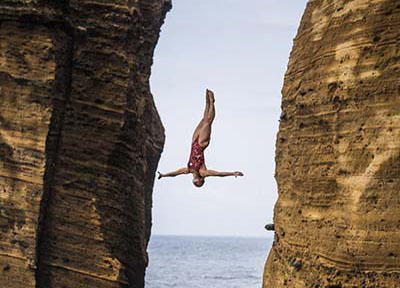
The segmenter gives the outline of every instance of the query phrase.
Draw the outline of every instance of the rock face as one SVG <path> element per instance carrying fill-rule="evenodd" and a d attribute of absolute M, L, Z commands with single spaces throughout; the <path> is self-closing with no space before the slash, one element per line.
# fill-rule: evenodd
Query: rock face
<path fill-rule="evenodd" d="M 0 286 L 9 288 L 50 287 L 143 287 L 145 269 L 148 261 L 146 250 L 150 234 L 153 179 L 164 141 L 164 131 L 150 94 L 149 79 L 153 53 L 164 17 L 171 5 L 168 0 L 69 0 L 60 1 L 38 0 L 1 0 L 0 5 L 0 275 Z"/>
<path fill-rule="evenodd" d="M 275 207 L 275 241 L 267 261 L 264 276 L 264 288 L 298 287 L 400 287 L 400 2 L 393 0 L 311 0 L 308 4 L 299 29 L 290 58 L 283 89 L 282 112 L 276 148 L 276 178 L 280 197 Z"/>

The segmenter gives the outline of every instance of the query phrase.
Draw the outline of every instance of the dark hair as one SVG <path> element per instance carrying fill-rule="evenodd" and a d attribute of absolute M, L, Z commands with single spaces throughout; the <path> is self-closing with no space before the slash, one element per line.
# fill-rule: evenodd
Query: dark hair
<path fill-rule="evenodd" d="M 193 181 L 192 181 L 195 186 L 199 188 L 203 186 L 205 181 L 206 180 L 202 177 L 200 176 L 198 177 L 193 179 Z M 197 182 L 200 181 L 202 182 Z"/>

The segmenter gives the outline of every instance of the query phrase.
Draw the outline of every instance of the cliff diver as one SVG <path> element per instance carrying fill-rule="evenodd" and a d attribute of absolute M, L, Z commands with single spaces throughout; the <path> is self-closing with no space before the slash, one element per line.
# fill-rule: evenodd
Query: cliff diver
<path fill-rule="evenodd" d="M 181 168 L 175 171 L 163 174 L 158 171 L 158 179 L 165 177 L 174 177 L 179 175 L 192 173 L 193 177 L 192 183 L 197 187 L 203 186 L 206 177 L 213 176 L 223 177 L 230 176 L 243 176 L 243 173 L 238 171 L 232 172 L 220 172 L 207 169 L 205 162 L 204 151 L 208 146 L 210 142 L 211 130 L 212 124 L 215 117 L 215 108 L 214 101 L 215 103 L 214 93 L 210 90 L 206 89 L 206 105 L 203 117 L 197 126 L 193 133 L 191 151 L 187 167 Z"/>

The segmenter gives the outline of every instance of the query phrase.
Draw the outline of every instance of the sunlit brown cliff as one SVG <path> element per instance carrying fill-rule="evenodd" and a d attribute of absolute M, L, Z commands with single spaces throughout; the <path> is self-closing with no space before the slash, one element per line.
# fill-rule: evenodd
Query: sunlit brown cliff
<path fill-rule="evenodd" d="M 0 287 L 15 288 L 41 287 L 45 288 L 60 287 L 143 287 L 144 274 L 148 259 L 146 251 L 151 224 L 152 189 L 154 174 L 164 142 L 164 131 L 149 90 L 149 79 L 153 53 L 164 17 L 171 4 L 166 0 L 72 0 L 68 1 L 26 0 L 1 0 L 0 6 Z"/>
<path fill-rule="evenodd" d="M 308 4 L 295 40 L 284 82 L 280 126 L 276 144 L 276 179 L 278 184 L 279 198 L 275 207 L 275 240 L 266 264 L 263 288 L 296 287 L 400 287 L 400 2 L 395 0 L 311 0 Z"/>

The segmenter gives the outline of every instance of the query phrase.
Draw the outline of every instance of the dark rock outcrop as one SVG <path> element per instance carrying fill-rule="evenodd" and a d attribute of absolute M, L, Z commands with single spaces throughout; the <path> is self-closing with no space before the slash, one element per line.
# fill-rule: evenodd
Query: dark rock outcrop
<path fill-rule="evenodd" d="M 144 275 L 148 260 L 146 251 L 151 225 L 152 188 L 156 169 L 164 141 L 164 131 L 149 90 L 149 79 L 153 53 L 165 15 L 172 4 L 167 0 L 69 0 L 59 1 L 37 0 L 2 0 L 0 4 L 0 264 L 0 286 L 9 288 L 50 287 L 143 287 Z"/>
<path fill-rule="evenodd" d="M 265 267 L 264 287 L 400 287 L 400 62 L 400 2 L 392 0 L 341 0 L 337 1 L 311 0 L 308 4 L 296 38 L 285 77 L 282 102 L 282 114 L 276 148 L 276 179 L 278 184 L 279 198 L 275 207 L 275 240 Z"/>
<path fill-rule="evenodd" d="M 266 224 L 264 228 L 268 231 L 275 231 L 275 229 L 274 224 Z"/>

